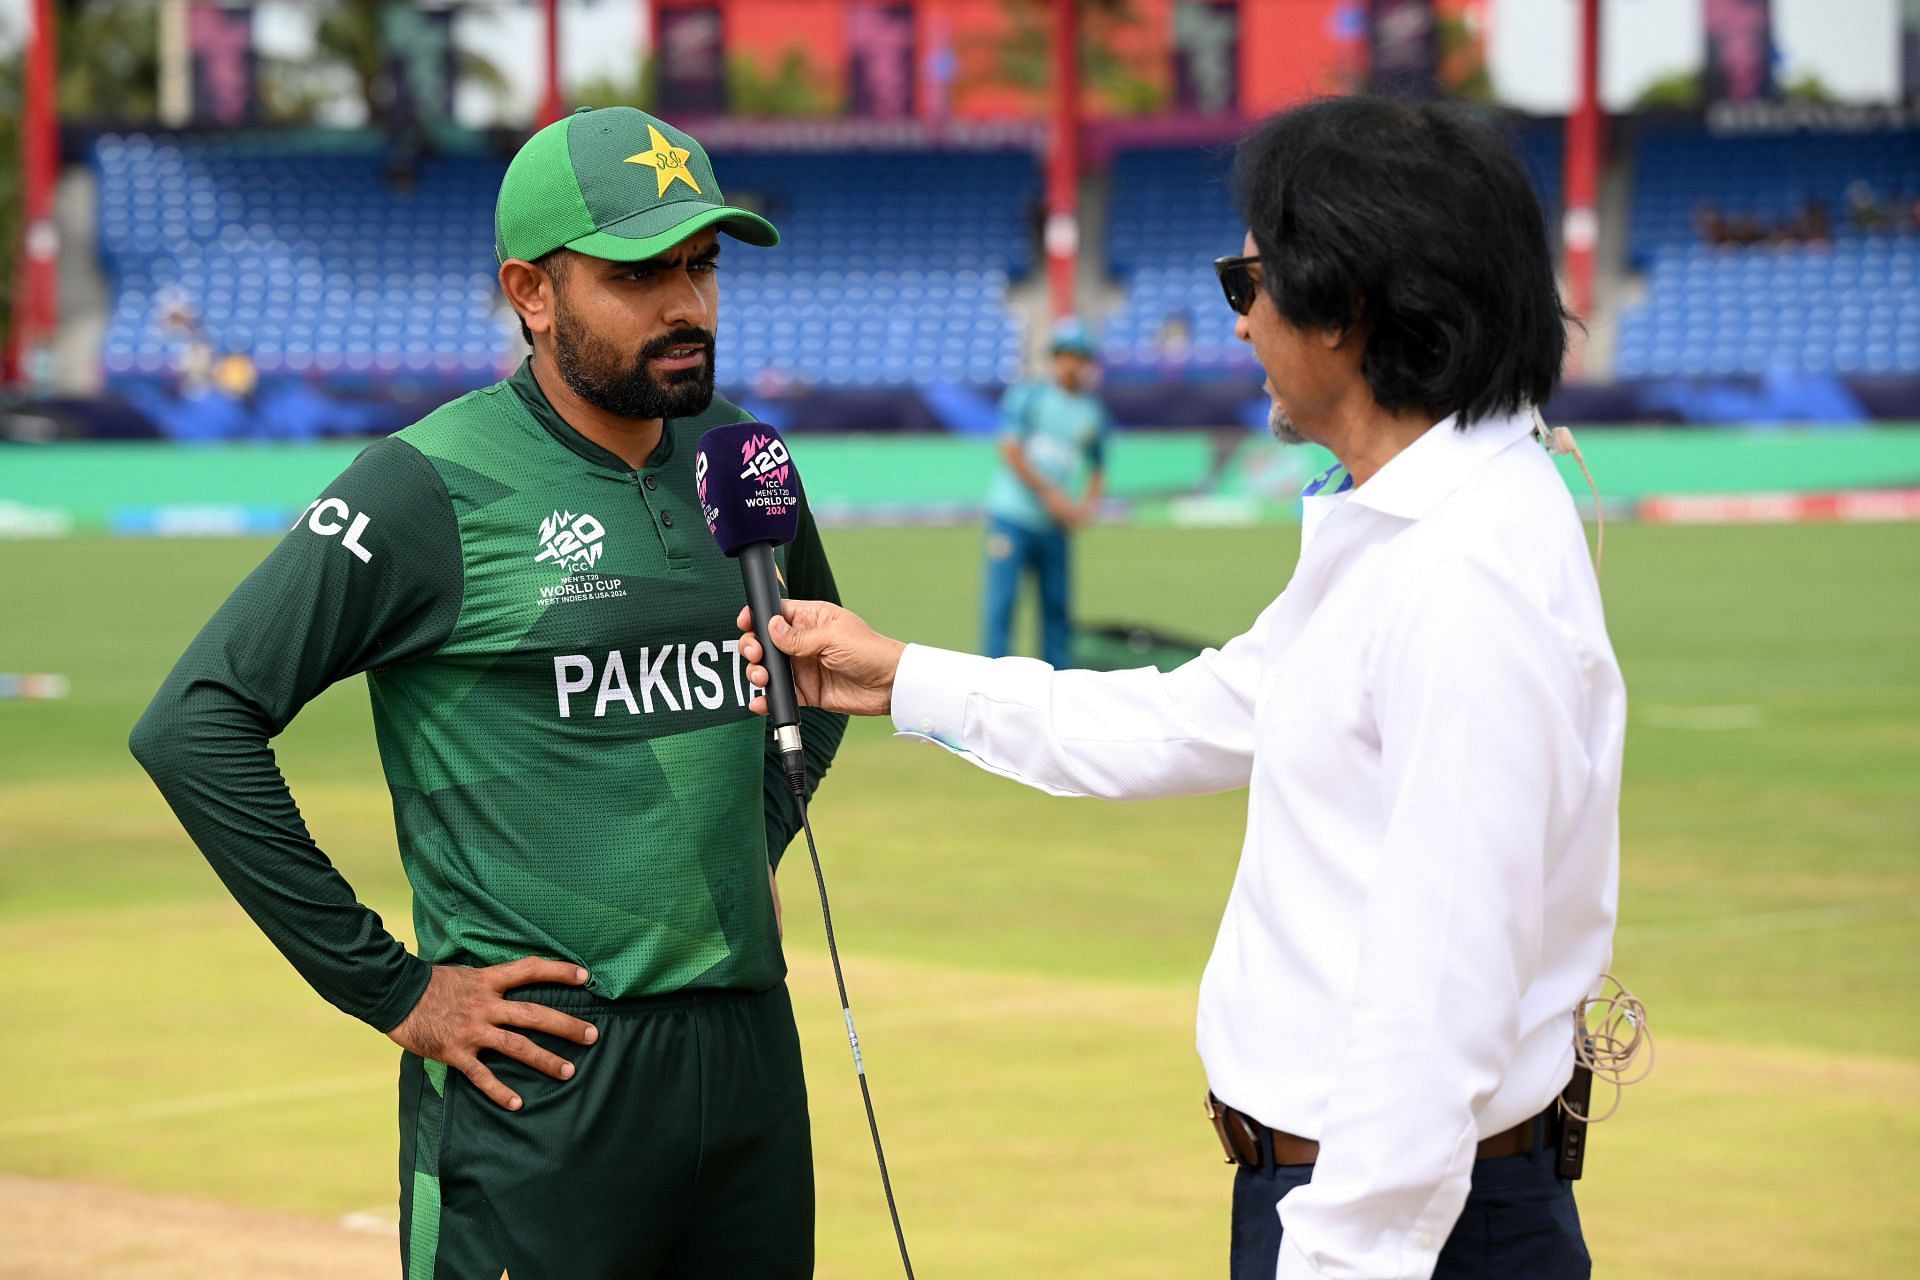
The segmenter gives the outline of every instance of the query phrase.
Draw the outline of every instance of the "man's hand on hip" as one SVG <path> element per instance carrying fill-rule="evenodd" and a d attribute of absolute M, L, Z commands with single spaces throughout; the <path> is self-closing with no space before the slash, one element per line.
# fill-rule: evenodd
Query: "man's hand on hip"
<path fill-rule="evenodd" d="M 585 1045 L 598 1039 L 594 1025 L 539 1004 L 503 998 L 506 991 L 536 983 L 583 985 L 589 980 L 586 970 L 569 962 L 529 957 L 517 961 L 481 968 L 435 965 L 426 990 L 404 1021 L 387 1033 L 392 1040 L 416 1055 L 437 1060 L 463 1073 L 481 1091 L 505 1109 L 518 1110 L 523 1102 L 478 1059 L 479 1051 L 490 1049 L 519 1060 L 557 1079 L 570 1079 L 575 1071 L 572 1063 L 542 1048 L 510 1027 L 538 1030 Z"/>
<path fill-rule="evenodd" d="M 771 620 L 768 631 L 774 644 L 789 656 L 799 703 L 832 711 L 873 716 L 889 714 L 894 678 L 905 644 L 874 632 L 858 615 L 833 604 L 815 601 L 785 601 L 781 616 Z M 765 688 L 768 678 L 761 647 L 753 632 L 749 610 L 743 609 L 735 622 L 743 632 L 741 651 L 749 661 L 748 678 L 754 685 Z M 765 699 L 755 699 L 754 708 L 764 715 L 767 705 Z"/>

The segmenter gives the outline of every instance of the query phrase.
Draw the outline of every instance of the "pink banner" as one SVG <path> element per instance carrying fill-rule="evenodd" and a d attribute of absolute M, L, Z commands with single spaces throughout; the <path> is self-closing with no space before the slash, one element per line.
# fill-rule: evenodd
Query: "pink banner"
<path fill-rule="evenodd" d="M 1749 102 L 1769 97 L 1772 91 L 1772 47 L 1769 0 L 1706 0 L 1704 9 L 1707 43 L 1706 87 L 1709 101 Z"/>
<path fill-rule="evenodd" d="M 661 111 L 671 119 L 724 112 L 727 106 L 722 10 L 717 4 L 663 8 L 656 11 L 658 42 L 658 82 Z"/>
<path fill-rule="evenodd" d="M 914 15 L 911 6 L 900 4 L 856 4 L 847 11 L 847 36 L 850 59 L 849 112 L 856 117 L 880 119 L 902 119 L 912 116 L 915 68 Z"/>
<path fill-rule="evenodd" d="M 194 118 L 231 126 L 251 120 L 255 109 L 254 60 L 251 7 L 208 4 L 196 4 L 190 9 L 188 34 L 193 66 Z"/>

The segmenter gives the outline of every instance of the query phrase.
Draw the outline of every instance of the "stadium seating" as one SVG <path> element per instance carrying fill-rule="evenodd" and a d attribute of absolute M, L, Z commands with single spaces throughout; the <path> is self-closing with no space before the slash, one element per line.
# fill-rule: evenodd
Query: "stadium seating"
<path fill-rule="evenodd" d="M 1126 303 L 1110 318 L 1105 335 L 1107 354 L 1119 370 L 1206 377 L 1226 371 L 1243 374 L 1250 367 L 1246 348 L 1233 337 L 1234 314 L 1226 307 L 1210 265 L 1213 258 L 1240 253 L 1245 229 L 1233 212 L 1227 181 L 1230 152 L 1157 148 L 1122 150 L 1114 160 L 1107 252 L 1109 270 L 1126 288 Z M 1516 137 L 1517 148 L 1545 204 L 1550 227 L 1558 215 L 1561 144 L 1557 134 L 1549 128 L 1528 128 Z M 1184 329 L 1188 338 L 1182 345 L 1167 344 L 1168 329 Z"/>
<path fill-rule="evenodd" d="M 1215 257 L 1239 253 L 1246 230 L 1234 214 L 1227 184 L 1228 154 L 1185 148 L 1144 148 L 1118 151 L 1113 162 L 1107 245 L 1108 268 L 1126 289 L 1126 303 L 1108 319 L 1104 336 L 1105 355 L 1116 367 L 1195 372 L 1244 366 L 1246 349 L 1233 338 L 1233 316 L 1224 303 L 1210 264 Z M 1188 338 L 1184 349 L 1163 342 L 1164 328 L 1183 327 Z"/>
<path fill-rule="evenodd" d="M 397 381 L 468 386 L 490 380 L 515 348 L 514 324 L 493 283 L 491 205 L 503 162 L 487 153 L 428 156 L 408 191 L 390 187 L 376 143 L 345 137 L 205 139 L 106 135 L 97 141 L 100 251 L 114 291 L 102 360 L 111 385 L 171 383 L 189 342 L 167 312 L 191 313 L 214 349 L 248 354 L 263 380 L 293 375 L 347 386 Z M 728 253 L 718 376 L 723 387 L 769 391 L 791 383 L 845 389 L 993 385 L 1019 374 L 1021 325 L 1007 306 L 1008 283 L 1031 271 L 1039 169 L 1028 152 L 738 152 L 722 158 L 729 196 L 766 209 L 785 234 L 778 250 Z M 1865 180 L 1893 215 L 1920 193 L 1920 131 L 1733 139 L 1651 125 L 1637 139 L 1628 258 L 1647 273 L 1647 298 L 1620 318 L 1614 370 L 1622 378 L 1888 374 L 1920 372 L 1920 236 L 1907 229 L 1864 233 L 1847 224 L 1846 187 Z M 1115 156 L 1105 256 L 1126 300 L 1105 324 L 1104 347 L 1119 376 L 1242 378 L 1250 368 L 1207 264 L 1242 241 L 1226 187 L 1227 149 L 1124 149 Z M 1697 205 L 1784 222 L 1812 198 L 1829 206 L 1837 235 L 1833 246 L 1712 248 L 1692 226 Z M 1517 139 L 1552 219 L 1557 217 L 1561 145 L 1554 127 L 1534 126 Z"/>
<path fill-rule="evenodd" d="M 1622 315 L 1615 358 L 1615 372 L 1622 378 L 1788 374 L 1882 374 L 1920 370 L 1920 237 L 1909 235 L 1843 240 L 1829 249 L 1756 247 L 1719 249 L 1697 244 L 1664 247 L 1654 251 L 1645 302 Z"/>
<path fill-rule="evenodd" d="M 1028 152 L 729 153 L 724 170 L 728 196 L 762 206 L 782 231 L 782 244 L 772 252 L 743 249 L 725 256 L 725 335 L 717 360 L 721 385 L 790 379 L 828 387 L 901 387 L 939 382 L 986 384 L 1012 380 L 1020 370 L 1023 334 L 1006 306 L 1006 287 L 1032 267 L 1029 215 L 1040 189 L 1037 163 Z"/>
<path fill-rule="evenodd" d="M 249 353 L 261 374 L 323 375 L 331 384 L 410 378 L 475 384 L 490 380 L 517 340 L 492 278 L 492 204 L 503 164 L 489 155 L 445 155 L 424 160 L 411 191 L 395 191 L 384 181 L 380 153 L 361 143 L 291 152 L 284 141 L 201 140 L 108 135 L 93 152 L 100 181 L 100 249 L 115 297 L 102 357 L 110 384 L 171 379 L 188 339 L 162 319 L 171 308 L 189 308 L 216 349 Z M 752 384 L 768 377 L 839 387 L 1001 382 L 1018 372 L 1022 337 L 1004 302 L 1007 282 L 1031 266 L 1027 217 L 1039 181 L 1027 152 L 902 153 L 728 155 L 723 162 L 728 194 L 766 207 L 785 234 L 779 250 L 727 253 L 718 376 L 722 386 Z"/>
<path fill-rule="evenodd" d="M 379 153 L 363 146 L 297 153 L 276 146 L 135 137 L 103 137 L 94 148 L 100 194 L 100 248 L 115 300 L 102 355 L 109 382 L 163 378 L 173 371 L 188 338 L 162 321 L 173 306 L 191 312 L 214 348 L 250 354 L 261 374 L 318 374 L 336 382 L 404 373 L 479 382 L 501 363 L 507 336 L 495 309 L 491 256 L 491 201 L 502 167 L 487 157 L 459 156 L 425 160 L 415 190 L 400 196 L 385 186 Z"/>
<path fill-rule="evenodd" d="M 1622 378 L 1764 375 L 1892 374 L 1920 371 L 1920 238 L 1909 229 L 1866 233 L 1848 224 L 1846 194 L 1849 184 L 1863 180 L 1894 214 L 1920 194 L 1920 131 L 1724 138 L 1693 131 L 1650 129 L 1639 140 L 1629 244 L 1630 261 L 1646 273 L 1647 296 L 1620 318 L 1614 373 Z M 1836 237 L 1830 246 L 1714 247 L 1703 242 L 1692 221 L 1703 202 L 1727 214 L 1754 215 L 1773 226 L 1797 215 L 1809 199 L 1825 203 L 1831 215 Z"/>

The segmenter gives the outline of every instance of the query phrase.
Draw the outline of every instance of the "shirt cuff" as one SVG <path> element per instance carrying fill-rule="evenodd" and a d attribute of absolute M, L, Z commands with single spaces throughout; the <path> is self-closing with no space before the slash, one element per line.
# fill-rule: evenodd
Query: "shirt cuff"
<path fill-rule="evenodd" d="M 896 670 L 892 696 L 892 718 L 897 732 L 931 738 L 955 750 L 964 750 L 963 738 L 969 697 L 986 683 L 993 659 L 909 643 L 902 654 Z"/>
<path fill-rule="evenodd" d="M 1315 1268 L 1295 1243 L 1292 1235 L 1283 1233 L 1275 1280 L 1323 1280 L 1323 1274 Z"/>
<path fill-rule="evenodd" d="M 1390 1238 L 1384 1233 L 1373 1237 L 1378 1248 L 1365 1248 L 1361 1257 L 1321 1255 L 1334 1269 L 1330 1272 L 1318 1268 L 1301 1242 L 1305 1235 L 1297 1227 L 1283 1231 L 1275 1280 L 1329 1280 L 1329 1275 L 1379 1277 L 1383 1280 L 1417 1280 L 1433 1275 L 1447 1232 L 1422 1231 L 1414 1240 L 1404 1237 Z M 1383 1258 L 1380 1249 L 1389 1250 Z"/>
<path fill-rule="evenodd" d="M 390 1032 L 408 1017 L 425 992 L 432 975 L 433 965 L 422 957 L 411 953 L 405 953 L 402 975 L 378 1006 L 363 1016 L 363 1020 L 382 1033 Z"/>

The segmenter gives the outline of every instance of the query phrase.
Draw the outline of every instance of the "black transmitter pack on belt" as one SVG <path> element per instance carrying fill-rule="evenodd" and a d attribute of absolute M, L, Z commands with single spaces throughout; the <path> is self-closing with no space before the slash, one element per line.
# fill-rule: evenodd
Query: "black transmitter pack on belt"
<path fill-rule="evenodd" d="M 1556 1174 L 1563 1179 L 1578 1180 L 1582 1176 L 1588 1124 L 1584 1117 L 1590 1114 L 1592 1072 L 1586 1065 L 1576 1065 L 1573 1075 L 1561 1096 L 1563 1104 L 1560 1108 L 1559 1131 L 1556 1153 Z"/>

